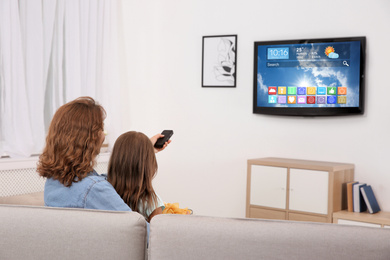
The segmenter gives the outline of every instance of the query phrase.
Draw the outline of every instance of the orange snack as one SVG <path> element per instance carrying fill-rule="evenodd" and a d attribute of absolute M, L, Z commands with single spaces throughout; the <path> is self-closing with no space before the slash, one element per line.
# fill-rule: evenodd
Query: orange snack
<path fill-rule="evenodd" d="M 180 209 L 179 207 L 179 203 L 164 203 L 165 207 L 165 208 L 162 213 L 165 214 L 179 214 L 188 215 L 192 214 L 192 210 L 188 209 L 189 208 Z"/>

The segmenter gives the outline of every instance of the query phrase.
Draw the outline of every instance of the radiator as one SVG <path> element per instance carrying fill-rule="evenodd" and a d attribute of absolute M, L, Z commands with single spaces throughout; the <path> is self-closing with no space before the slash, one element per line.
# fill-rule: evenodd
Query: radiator
<path fill-rule="evenodd" d="M 0 197 L 4 197 L 32 193 L 36 192 L 40 192 L 44 190 L 45 178 L 39 176 L 39 175 L 36 171 L 36 166 L 38 161 L 38 157 L 32 157 L 30 158 L 21 160 L 17 159 L 0 159 Z M 94 169 L 100 174 L 107 172 L 109 157 L 109 153 L 104 153 L 99 155 L 97 159 L 97 164 Z"/>

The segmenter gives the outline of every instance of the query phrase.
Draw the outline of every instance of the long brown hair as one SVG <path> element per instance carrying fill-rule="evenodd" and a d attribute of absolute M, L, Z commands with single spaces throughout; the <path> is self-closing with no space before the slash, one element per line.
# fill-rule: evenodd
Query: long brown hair
<path fill-rule="evenodd" d="M 114 145 L 108 167 L 108 174 L 107 179 L 113 186 L 117 192 L 133 211 L 139 212 L 140 207 L 144 209 L 153 207 L 157 205 L 157 197 L 152 186 L 152 180 L 156 174 L 158 168 L 153 146 L 151 142 L 147 136 L 139 132 L 131 131 L 121 135 L 116 141 Z"/>
<path fill-rule="evenodd" d="M 101 137 L 104 126 L 103 122 L 106 116 L 106 113 L 103 107 L 96 103 L 94 99 L 90 97 L 81 97 L 60 107 L 56 112 L 50 124 L 46 140 L 46 145 L 39 159 L 37 170 L 40 176 L 57 179 L 64 185 L 68 187 L 74 182 L 81 181 L 93 168 L 96 163 L 95 158 L 99 154 L 101 146 Z"/>

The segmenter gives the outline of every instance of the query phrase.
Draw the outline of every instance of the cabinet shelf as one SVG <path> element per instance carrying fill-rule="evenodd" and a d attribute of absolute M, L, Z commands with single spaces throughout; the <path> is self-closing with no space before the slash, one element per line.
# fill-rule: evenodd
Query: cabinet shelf
<path fill-rule="evenodd" d="M 385 212 L 381 211 L 377 213 L 373 214 L 371 214 L 367 212 L 348 212 L 347 210 L 343 210 L 343 211 L 334 212 L 333 215 L 333 223 L 346 224 L 358 225 L 362 225 L 373 224 L 374 226 L 390 228 L 390 212 Z"/>
<path fill-rule="evenodd" d="M 261 158 L 248 160 L 247 185 L 246 216 L 250 218 L 263 218 L 296 220 L 301 221 L 332 222 L 333 212 L 342 210 L 346 208 L 346 192 L 345 183 L 353 180 L 354 170 L 354 164 L 301 160 L 281 158 Z"/>

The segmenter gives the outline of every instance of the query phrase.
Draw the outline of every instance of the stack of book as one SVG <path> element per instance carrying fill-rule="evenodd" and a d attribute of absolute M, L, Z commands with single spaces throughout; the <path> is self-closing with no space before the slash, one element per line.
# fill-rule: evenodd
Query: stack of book
<path fill-rule="evenodd" d="M 347 183 L 347 193 L 348 207 L 348 211 L 353 212 L 363 212 L 367 211 L 372 214 L 380 211 L 379 205 L 374 194 L 371 186 L 364 183 L 360 183 L 357 181 Z"/>

